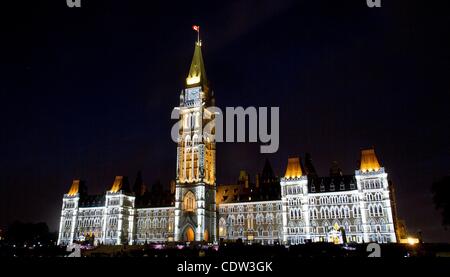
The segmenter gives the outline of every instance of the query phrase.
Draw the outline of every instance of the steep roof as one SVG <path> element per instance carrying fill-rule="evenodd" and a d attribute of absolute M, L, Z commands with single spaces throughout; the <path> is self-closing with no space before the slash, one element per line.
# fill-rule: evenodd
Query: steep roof
<path fill-rule="evenodd" d="M 72 184 L 68 193 L 66 193 L 70 196 L 74 196 L 79 192 L 80 180 L 73 180 Z"/>
<path fill-rule="evenodd" d="M 288 158 L 288 163 L 286 171 L 284 178 L 290 179 L 291 178 L 298 178 L 302 176 L 302 169 L 300 164 L 300 160 L 298 157 Z"/>
<path fill-rule="evenodd" d="M 194 53 L 191 64 L 188 76 L 186 79 L 186 83 L 188 87 L 204 86 L 203 87 L 203 89 L 206 90 L 208 81 L 207 80 L 205 68 L 203 60 L 201 46 L 201 42 L 196 42 L 195 47 Z"/>
<path fill-rule="evenodd" d="M 114 192 L 114 193 L 118 192 L 122 190 L 125 192 L 130 192 L 129 184 L 128 182 L 128 178 L 123 176 L 116 176 L 113 184 L 110 190 L 110 192 Z"/>
<path fill-rule="evenodd" d="M 377 157 L 375 153 L 374 148 L 368 148 L 370 149 L 365 149 L 361 150 L 360 170 L 363 172 L 378 171 L 381 167 Z"/>
<path fill-rule="evenodd" d="M 77 196 L 75 195 L 83 196 L 87 194 L 87 189 L 85 181 L 77 179 L 73 180 L 70 188 L 67 194 L 69 196 Z"/>
<path fill-rule="evenodd" d="M 261 175 L 261 180 L 262 182 L 269 181 L 273 180 L 275 177 L 275 175 L 271 165 L 268 159 L 266 159 L 265 162 Z"/>

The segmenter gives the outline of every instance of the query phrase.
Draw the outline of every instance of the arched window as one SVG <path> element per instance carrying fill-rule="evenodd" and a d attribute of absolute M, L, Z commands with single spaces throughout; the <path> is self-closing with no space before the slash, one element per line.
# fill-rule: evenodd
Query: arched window
<path fill-rule="evenodd" d="M 185 194 L 183 202 L 184 210 L 188 212 L 192 212 L 194 211 L 196 206 L 195 195 L 190 191 L 189 191 Z"/>
<path fill-rule="evenodd" d="M 281 224 L 282 222 L 282 218 L 281 214 L 277 213 L 276 216 L 276 220 L 277 224 Z"/>
<path fill-rule="evenodd" d="M 231 215 L 228 217 L 228 225 L 233 226 L 235 221 L 235 217 Z"/>
<path fill-rule="evenodd" d="M 348 206 L 345 206 L 344 209 L 344 218 L 349 218 L 350 216 L 350 210 Z"/>
<path fill-rule="evenodd" d="M 261 236 L 259 237 L 263 236 L 263 227 L 260 226 L 258 229 L 258 236 Z"/>
<path fill-rule="evenodd" d="M 379 204 L 378 207 L 378 214 L 379 216 L 383 216 L 384 214 L 383 208 L 381 204 Z"/>
<path fill-rule="evenodd" d="M 353 217 L 358 218 L 359 216 L 359 210 L 357 206 L 355 204 L 352 209 L 353 211 Z"/>
<path fill-rule="evenodd" d="M 247 226 L 248 230 L 253 230 L 253 216 L 254 215 L 250 214 L 248 215 L 247 216 Z"/>
<path fill-rule="evenodd" d="M 348 221 L 349 220 L 344 220 L 343 225 L 345 226 L 343 226 L 345 231 L 349 232 L 349 225 L 350 225 Z"/>
<path fill-rule="evenodd" d="M 257 214 L 256 219 L 256 224 L 258 225 L 263 224 L 264 220 L 264 218 L 263 214 Z M 292 210 L 291 211 L 292 213 Z"/>
<path fill-rule="evenodd" d="M 237 224 L 239 225 L 243 225 L 244 223 L 244 215 L 241 214 L 237 216 Z"/>
<path fill-rule="evenodd" d="M 330 225 L 328 221 L 324 221 L 326 222 L 323 222 L 322 226 L 323 226 L 325 232 L 328 232 L 329 230 L 328 226 Z"/>
<path fill-rule="evenodd" d="M 373 213 L 373 209 L 372 205 L 368 205 L 369 216 L 371 217 L 375 215 Z"/>
<path fill-rule="evenodd" d="M 273 215 L 271 214 L 267 214 L 266 217 L 266 224 L 272 224 L 273 222 Z"/>
<path fill-rule="evenodd" d="M 320 210 L 320 214 L 322 219 L 325 219 L 326 217 L 326 213 L 325 208 L 321 207 Z"/>
<path fill-rule="evenodd" d="M 219 221 L 219 236 L 226 236 L 226 222 L 224 218 L 221 218 Z"/>
<path fill-rule="evenodd" d="M 153 221 L 152 228 L 159 228 L 159 222 L 157 218 L 154 218 Z"/>

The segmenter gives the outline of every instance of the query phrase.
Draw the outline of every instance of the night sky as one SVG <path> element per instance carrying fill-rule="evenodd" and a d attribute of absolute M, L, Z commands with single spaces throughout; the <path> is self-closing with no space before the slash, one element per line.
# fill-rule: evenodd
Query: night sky
<path fill-rule="evenodd" d="M 384 1 L 382 9 L 368 9 L 364 0 L 252 1 L 117 1 L 82 0 L 82 9 L 68 9 L 64 0 L 18 2 L 1 8 L 0 73 L 1 116 L 0 155 L 0 227 L 5 227 L 14 220 L 47 222 L 52 230 L 57 231 L 63 194 L 67 192 L 73 178 L 86 179 L 90 193 L 101 193 L 109 189 L 116 175 L 128 175 L 133 183 L 138 170 L 142 170 L 145 182 L 150 185 L 158 180 L 165 184 L 175 177 L 176 145 L 169 137 L 173 122 L 169 113 L 178 103 L 193 53 L 196 34 L 190 27 L 195 23 L 201 26 L 205 64 L 218 106 L 280 106 L 280 151 L 270 155 L 259 155 L 259 143 L 219 144 L 217 148 L 217 183 L 235 182 L 241 168 L 253 175 L 262 170 L 265 158 L 269 158 L 276 173 L 282 176 L 289 156 L 311 153 L 318 173 L 327 176 L 332 161 L 336 159 L 346 175 L 354 173 L 361 148 L 373 146 L 397 190 L 398 212 L 412 233 L 422 230 L 425 241 L 450 241 L 450 233 L 441 227 L 441 218 L 434 209 L 430 187 L 434 180 L 450 173 L 450 81 L 450 22 L 448 10 L 436 3 L 421 1 Z"/>

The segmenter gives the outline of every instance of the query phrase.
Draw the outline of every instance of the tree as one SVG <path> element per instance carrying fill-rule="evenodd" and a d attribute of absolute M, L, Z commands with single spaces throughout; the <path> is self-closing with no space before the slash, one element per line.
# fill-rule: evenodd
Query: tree
<path fill-rule="evenodd" d="M 42 222 L 40 223 L 24 223 L 17 221 L 10 225 L 6 233 L 6 240 L 11 243 L 20 245 L 29 244 L 31 245 L 39 243 L 42 244 L 49 244 L 57 238 L 54 234 L 50 233 L 47 224 Z"/>
<path fill-rule="evenodd" d="M 436 209 L 441 213 L 442 217 L 442 225 L 446 228 L 450 226 L 450 176 L 446 176 L 437 181 L 433 182 L 432 186 L 433 200 Z"/>

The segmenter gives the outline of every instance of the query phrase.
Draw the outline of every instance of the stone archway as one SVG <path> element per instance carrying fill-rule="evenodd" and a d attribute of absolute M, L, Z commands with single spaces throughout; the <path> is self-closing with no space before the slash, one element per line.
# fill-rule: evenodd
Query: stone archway
<path fill-rule="evenodd" d="M 183 240 L 185 241 L 187 241 L 191 242 L 195 240 L 195 233 L 192 227 L 191 226 L 187 226 L 184 230 L 183 235 Z"/>

